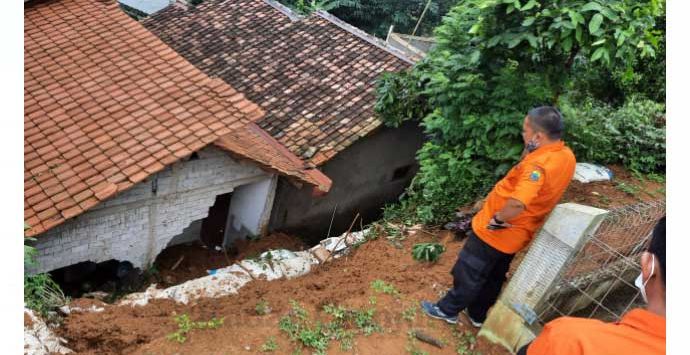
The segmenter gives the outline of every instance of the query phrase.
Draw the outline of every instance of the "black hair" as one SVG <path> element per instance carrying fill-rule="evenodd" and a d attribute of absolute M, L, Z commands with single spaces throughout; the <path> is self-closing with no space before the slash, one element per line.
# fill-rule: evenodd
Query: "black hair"
<path fill-rule="evenodd" d="M 554 107 L 550 106 L 541 106 L 532 109 L 528 112 L 529 122 L 533 129 L 544 132 L 551 140 L 556 140 L 561 139 L 564 128 L 564 124 L 561 113 Z"/>
<path fill-rule="evenodd" d="M 659 220 L 654 229 L 650 243 L 648 248 L 648 252 L 654 254 L 660 266 L 662 278 L 664 285 L 666 280 L 665 276 L 666 268 L 666 224 L 666 217 L 664 216 Z"/>

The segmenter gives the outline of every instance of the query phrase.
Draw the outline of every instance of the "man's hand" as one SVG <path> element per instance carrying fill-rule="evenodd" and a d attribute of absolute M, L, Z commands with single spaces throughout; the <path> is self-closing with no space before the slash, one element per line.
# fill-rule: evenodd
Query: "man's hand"
<path fill-rule="evenodd" d="M 487 229 L 492 230 L 496 230 L 505 229 L 511 227 L 512 227 L 512 225 L 506 222 L 499 219 L 498 219 L 495 214 L 490 221 L 487 227 Z"/>

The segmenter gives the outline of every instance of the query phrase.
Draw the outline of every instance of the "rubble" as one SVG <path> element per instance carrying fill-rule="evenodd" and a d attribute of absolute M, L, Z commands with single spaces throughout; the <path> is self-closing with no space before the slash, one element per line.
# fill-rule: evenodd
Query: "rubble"
<path fill-rule="evenodd" d="M 55 335 L 47 324 L 33 313 L 30 309 L 24 308 L 24 314 L 31 319 L 31 325 L 24 325 L 24 354 L 29 355 L 68 354 L 73 352 L 62 344 L 67 344 L 67 341 Z"/>
<path fill-rule="evenodd" d="M 238 290 L 251 281 L 261 279 L 269 281 L 285 278 L 290 279 L 308 274 L 314 266 L 326 262 L 331 255 L 337 258 L 347 253 L 351 247 L 364 241 L 368 229 L 359 232 L 347 233 L 339 237 L 333 237 L 322 240 L 319 244 L 307 251 L 293 252 L 285 249 L 271 250 L 263 253 L 257 258 L 244 260 L 225 268 L 213 270 L 209 270 L 209 276 L 191 280 L 181 284 L 164 289 L 157 289 L 155 283 L 144 292 L 131 294 L 125 297 L 120 301 L 119 305 L 140 306 L 146 305 L 151 299 L 170 299 L 176 302 L 186 304 L 190 301 L 202 297 L 214 298 L 238 293 Z"/>

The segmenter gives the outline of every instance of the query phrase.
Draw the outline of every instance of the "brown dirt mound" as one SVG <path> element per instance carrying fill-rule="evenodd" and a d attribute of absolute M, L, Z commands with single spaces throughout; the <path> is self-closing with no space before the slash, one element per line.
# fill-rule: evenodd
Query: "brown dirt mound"
<path fill-rule="evenodd" d="M 401 354 L 406 352 L 408 329 L 416 328 L 448 343 L 442 350 L 420 342 L 417 347 L 431 354 L 456 354 L 452 339 L 452 329 L 463 331 L 471 328 L 464 324 L 453 327 L 443 322 L 426 318 L 418 307 L 415 322 L 402 320 L 402 311 L 424 299 L 434 300 L 453 283 L 449 272 L 463 243 L 452 240 L 446 243 L 448 249 L 436 264 L 421 264 L 413 260 L 410 251 L 414 243 L 436 240 L 440 237 L 421 234 L 407 237 L 402 248 L 397 248 L 383 238 L 360 246 L 350 255 L 321 266 L 310 274 L 293 280 L 268 281 L 254 281 L 240 290 L 239 295 L 215 299 L 204 299 L 187 306 L 177 305 L 168 301 L 156 301 L 146 307 L 136 308 L 114 306 L 101 313 L 82 313 L 68 316 L 59 334 L 69 340 L 69 347 L 81 354 L 117 354 L 121 353 L 150 354 L 174 354 L 259 353 L 262 345 L 270 336 L 275 336 L 280 354 L 289 353 L 296 347 L 278 328 L 279 319 L 290 311 L 289 300 L 296 300 L 314 316 L 325 305 L 330 303 L 360 308 L 368 304 L 370 296 L 377 296 L 375 320 L 383 326 L 384 331 L 367 337 L 360 335 L 355 338 L 355 348 L 349 353 L 362 354 Z M 181 344 L 166 339 L 166 335 L 177 330 L 172 315 L 187 313 L 192 320 L 208 320 L 214 317 L 225 317 L 224 323 L 218 330 L 193 330 L 185 343 Z M 380 279 L 395 286 L 401 294 L 400 298 L 377 293 L 371 289 L 370 282 Z M 476 347 L 484 354 L 508 354 L 502 348 L 489 344 L 481 337 Z M 255 310 L 257 302 L 264 299 L 273 311 L 269 315 L 259 316 Z M 337 342 L 332 341 L 328 354 L 341 354 Z"/>

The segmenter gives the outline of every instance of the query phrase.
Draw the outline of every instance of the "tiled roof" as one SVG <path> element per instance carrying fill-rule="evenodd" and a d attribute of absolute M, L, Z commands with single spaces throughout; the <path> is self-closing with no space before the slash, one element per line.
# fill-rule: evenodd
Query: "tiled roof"
<path fill-rule="evenodd" d="M 317 187 L 321 192 L 325 192 L 329 190 L 332 183 L 330 179 L 311 164 L 305 163 L 258 126 L 253 123 L 251 123 L 222 137 L 214 142 L 215 145 L 227 151 L 231 154 L 239 158 L 251 159 L 254 163 L 258 163 L 263 168 L 281 174 L 294 177 Z M 319 190 L 314 192 L 318 194 Z"/>
<path fill-rule="evenodd" d="M 139 182 L 168 165 L 221 138 L 239 137 L 248 142 L 256 139 L 256 133 L 248 134 L 246 126 L 264 114 L 260 109 L 221 80 L 209 78 L 119 9 L 115 1 L 77 0 L 50 0 L 26 5 L 24 13 L 25 58 L 24 67 L 25 124 L 24 169 L 25 221 L 32 227 L 25 235 L 33 236 L 62 223 Z M 265 156 L 270 153 L 235 144 L 233 148 L 245 156 L 308 183 L 324 186 L 324 180 L 311 170 L 299 171 L 304 165 L 292 160 L 267 160 Z"/>
<path fill-rule="evenodd" d="M 399 71 L 410 66 L 409 62 L 377 40 L 358 31 L 324 13 L 319 12 L 295 21 L 262 0 L 206 0 L 196 7 L 172 6 L 141 22 L 188 60 L 208 74 L 219 77 L 258 104 L 267 114 L 256 123 L 296 154 L 320 165 L 361 137 L 365 136 L 381 124 L 374 116 L 375 82 L 383 71 Z"/>

